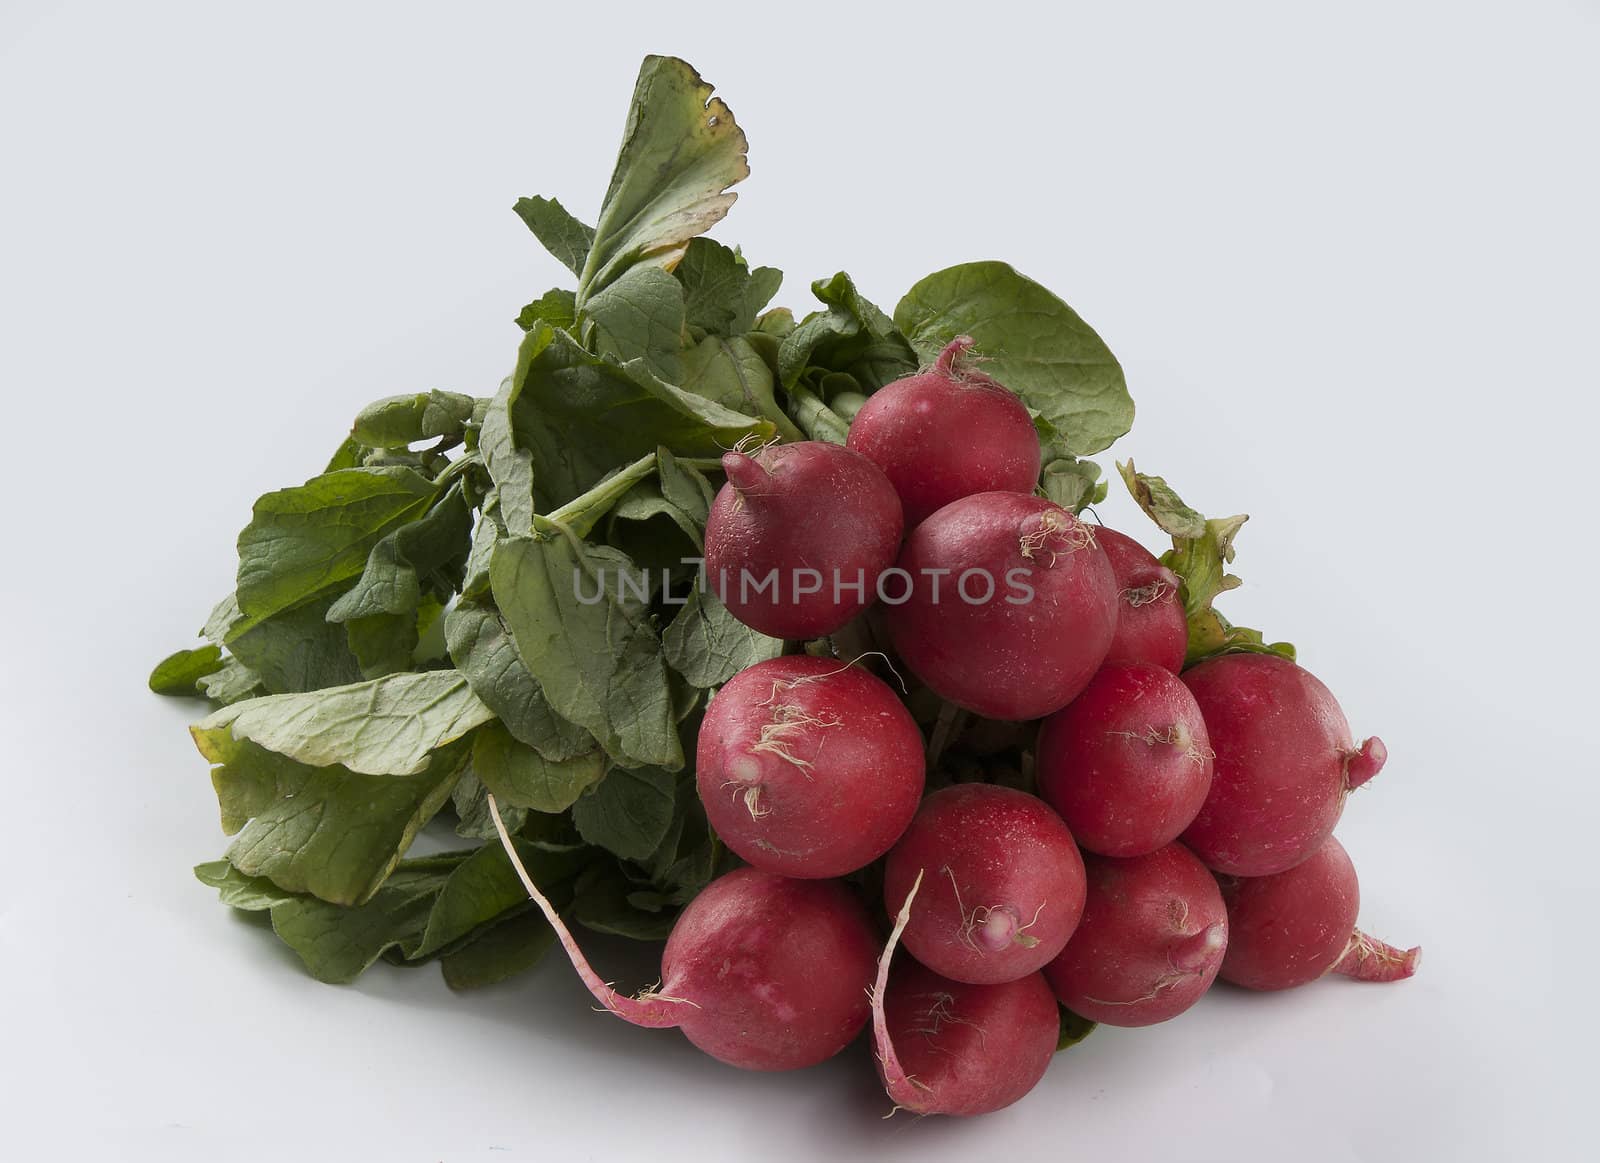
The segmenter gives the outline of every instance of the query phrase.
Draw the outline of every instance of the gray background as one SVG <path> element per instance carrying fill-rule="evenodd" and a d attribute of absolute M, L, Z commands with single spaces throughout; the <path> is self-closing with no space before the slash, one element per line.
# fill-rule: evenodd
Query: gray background
<path fill-rule="evenodd" d="M 0 687 L 11 839 L 0 852 L 1 1140 L 18 1158 L 511 1160 L 792 1158 L 1475 1159 L 1576 1154 L 1596 928 L 1587 863 L 1596 806 L 1593 445 L 1596 416 L 1598 19 L 1594 3 L 1171 4 L 702 6 L 41 4 L 10 0 L 0 12 L 0 384 L 8 424 L 0 586 L 12 620 Z M 1340 832 L 1364 876 L 1366 927 L 1428 951 L 1420 978 L 1389 989 L 1330 982 L 1271 998 L 1220 990 L 1166 1028 L 1098 1032 L 1016 1108 L 985 1120 L 885 1121 L 864 1051 L 799 1076 L 745 1076 L 697 1056 L 676 1034 L 638 1031 L 598 1015 L 559 962 L 507 987 L 454 998 L 435 973 L 377 968 L 351 989 L 316 985 L 261 931 L 230 919 L 187 870 L 223 848 L 204 768 L 182 730 L 197 711 L 141 692 L 148 665 L 186 640 L 231 582 L 230 546 L 254 496 L 316 471 L 358 407 L 378 395 L 434 387 L 489 394 L 512 362 L 517 307 L 564 277 L 508 209 L 518 194 L 551 193 L 591 220 L 610 171 L 638 58 L 648 50 L 684 54 L 718 85 L 751 138 L 753 174 L 718 236 L 791 275 L 779 301 L 804 309 L 809 280 L 846 267 L 886 307 L 919 275 L 960 260 L 1005 257 L 1070 300 L 1118 352 L 1141 410 L 1128 453 L 1212 514 L 1249 511 L 1227 613 L 1301 645 L 1303 661 L 1337 691 L 1358 733 L 1382 732 L 1390 768 L 1352 801 Z M 647 970 L 601 944 L 602 967 L 639 986 Z M 1115 497 L 1101 515 L 1125 524 L 1131 507 Z"/>

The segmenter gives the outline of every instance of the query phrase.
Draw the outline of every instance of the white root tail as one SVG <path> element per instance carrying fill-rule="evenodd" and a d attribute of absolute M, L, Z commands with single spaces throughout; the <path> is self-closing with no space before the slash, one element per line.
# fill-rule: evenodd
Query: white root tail
<path fill-rule="evenodd" d="M 653 1028 L 671 1028 L 680 1025 L 682 1013 L 677 1006 L 696 1004 L 686 999 L 645 991 L 635 998 L 619 993 L 593 970 L 572 934 L 551 903 L 538 888 L 527 871 L 506 828 L 493 795 L 489 794 L 486 799 L 495 827 L 510 862 L 530 897 L 540 909 L 555 932 L 576 971 L 591 993 L 604 1009 L 635 1025 Z"/>
<path fill-rule="evenodd" d="M 912 903 L 922 882 L 924 872 L 920 870 L 900 909 L 878 964 L 877 974 L 871 997 L 874 1048 L 881 1068 L 881 1074 L 888 1096 L 895 1105 L 894 1110 L 904 1109 L 920 1113 L 927 1109 L 929 1090 L 906 1073 L 900 1064 L 888 1032 L 884 1003 L 892 955 L 910 919 Z"/>

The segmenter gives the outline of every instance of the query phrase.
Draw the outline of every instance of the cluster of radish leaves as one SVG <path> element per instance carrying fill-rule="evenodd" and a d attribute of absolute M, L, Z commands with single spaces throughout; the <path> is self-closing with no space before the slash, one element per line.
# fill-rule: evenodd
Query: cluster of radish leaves
<path fill-rule="evenodd" d="M 589 929 L 648 940 L 665 937 L 678 910 L 730 863 L 701 812 L 688 766 L 707 696 L 741 668 L 796 647 L 746 629 L 697 584 L 695 566 L 723 451 L 743 440 L 842 440 L 859 399 L 930 360 L 957 333 L 973 336 L 990 372 L 1029 404 L 1047 451 L 1040 490 L 1076 512 L 1106 493 L 1093 455 L 1129 430 L 1134 412 L 1119 365 L 1101 340 L 1062 300 L 1002 262 L 965 263 L 923 278 L 889 315 L 865 299 L 844 272 L 811 285 L 820 307 L 801 318 L 769 305 L 782 276 L 701 235 L 725 214 L 747 169 L 745 137 L 727 108 L 684 61 L 650 56 L 642 67 L 615 172 L 594 227 L 549 198 L 522 198 L 514 210 L 576 279 L 524 306 L 514 373 L 489 397 L 429 390 L 368 405 L 318 476 L 260 498 L 238 540 L 237 586 L 205 622 L 202 645 L 162 660 L 149 679 L 155 692 L 208 698 L 216 709 L 191 730 L 210 770 L 230 848 L 195 874 L 233 908 L 263 913 L 319 980 L 348 982 L 379 958 L 408 966 L 436 959 L 454 988 L 497 982 L 534 964 L 553 941 L 495 838 L 485 799 L 493 793 L 534 879 L 561 910 Z M 1128 465 L 1129 485 L 1185 557 L 1192 620 L 1219 642 L 1263 648 L 1209 609 L 1224 588 L 1235 524 L 1208 522 Z M 442 816 L 462 841 L 458 849 L 408 858 L 420 830 Z"/>

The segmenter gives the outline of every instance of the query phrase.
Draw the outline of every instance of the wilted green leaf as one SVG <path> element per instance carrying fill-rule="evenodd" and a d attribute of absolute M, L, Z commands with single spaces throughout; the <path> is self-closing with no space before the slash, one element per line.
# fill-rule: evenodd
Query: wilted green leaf
<path fill-rule="evenodd" d="M 598 747 L 562 761 L 553 761 L 519 740 L 497 722 L 482 728 L 474 737 L 473 772 L 502 805 L 548 813 L 567 811 L 585 790 L 600 780 L 605 773 L 607 758 Z"/>

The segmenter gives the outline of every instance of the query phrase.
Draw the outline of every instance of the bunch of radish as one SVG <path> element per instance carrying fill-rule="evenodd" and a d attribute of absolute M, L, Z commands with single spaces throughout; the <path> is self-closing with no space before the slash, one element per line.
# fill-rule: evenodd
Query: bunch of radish
<path fill-rule="evenodd" d="M 709 823 L 745 865 L 717 879 L 683 911 L 664 950 L 660 989 L 629 998 L 592 972 L 558 913 L 524 877 L 586 982 L 609 1011 L 644 1026 L 678 1026 L 697 1047 L 734 1066 L 774 1071 L 816 1064 L 848 1046 L 868 1024 L 882 1081 L 895 1106 L 920 1113 L 980 1114 L 1014 1103 L 1041 1079 L 1058 1045 L 1064 1016 L 1117 1026 L 1145 1026 L 1180 1016 L 1218 979 L 1254 990 L 1290 989 L 1331 973 L 1371 982 L 1410 977 L 1421 951 L 1396 949 L 1357 930 L 1357 874 L 1333 833 L 1349 793 L 1379 773 L 1386 751 L 1378 738 L 1357 742 L 1330 691 L 1288 657 L 1232 632 L 1209 655 L 1192 641 L 1191 581 L 1133 540 L 1038 496 L 1040 441 L 1021 399 L 971 365 L 970 340 L 958 337 L 931 368 L 883 387 L 856 413 L 845 445 L 808 441 L 730 452 L 706 530 L 704 583 L 750 628 L 790 641 L 789 652 L 739 672 L 714 695 L 699 731 L 695 778 Z M 940 748 L 957 716 L 976 734 L 1020 740 L 1025 770 L 946 771 Z M 754 590 L 742 578 L 774 571 L 780 584 Z"/>

